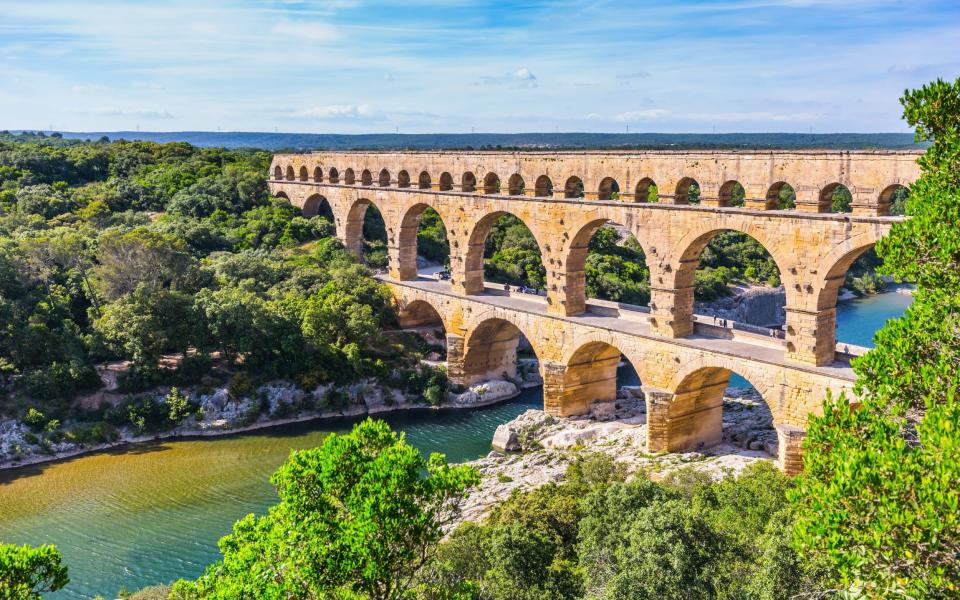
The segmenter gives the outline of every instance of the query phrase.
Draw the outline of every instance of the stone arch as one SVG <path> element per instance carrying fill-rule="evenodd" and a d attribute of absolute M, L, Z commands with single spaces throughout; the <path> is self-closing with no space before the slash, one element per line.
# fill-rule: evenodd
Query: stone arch
<path fill-rule="evenodd" d="M 878 199 L 878 203 L 877 214 L 881 216 L 896 215 L 898 216 L 904 213 L 900 211 L 894 211 L 892 206 L 894 197 L 903 190 L 907 195 L 910 191 L 908 186 L 897 183 L 885 187 L 881 192 Z"/>
<path fill-rule="evenodd" d="M 563 384 L 562 391 L 558 398 L 552 399 L 558 405 L 559 414 L 566 415 L 583 414 L 588 413 L 594 403 L 615 402 L 617 393 L 617 372 L 622 353 L 620 349 L 607 341 L 589 341 L 578 346 L 570 355 L 564 363 Z"/>
<path fill-rule="evenodd" d="M 690 192 L 697 189 L 697 194 L 700 188 L 699 183 L 694 179 L 690 177 L 684 177 L 677 184 L 674 196 L 674 204 L 684 204 L 699 203 L 699 199 L 695 203 Z"/>
<path fill-rule="evenodd" d="M 577 176 L 572 176 L 567 179 L 564 188 L 564 192 L 565 198 L 584 198 L 584 185 L 582 179 Z"/>
<path fill-rule="evenodd" d="M 484 292 L 484 254 L 486 240 L 493 226 L 500 217 L 510 215 L 521 221 L 530 231 L 536 241 L 542 263 L 545 259 L 544 246 L 538 236 L 538 232 L 530 227 L 525 220 L 513 213 L 505 211 L 493 211 L 484 215 L 476 221 L 470 233 L 466 250 L 464 256 L 463 286 L 466 294 L 479 294 Z M 461 282 L 454 281 L 455 286 Z"/>
<path fill-rule="evenodd" d="M 538 340 L 526 334 L 519 323 L 510 318 L 514 315 L 506 310 L 501 314 L 495 310 L 478 316 L 473 325 L 465 334 L 461 361 L 448 360 L 448 370 L 451 375 L 451 380 L 466 386 L 493 379 L 517 380 L 517 353 L 521 334 L 525 338 L 540 361 L 540 369 L 543 373 L 543 356 L 537 346 Z"/>
<path fill-rule="evenodd" d="M 389 187 L 391 183 L 391 176 L 389 171 L 385 168 L 379 172 L 378 179 L 378 185 L 381 187 Z"/>
<path fill-rule="evenodd" d="M 319 166 L 315 166 L 313 173 L 313 181 L 318 183 L 323 181 L 323 169 Z"/>
<path fill-rule="evenodd" d="M 303 182 L 307 182 L 309 180 L 308 171 L 306 166 L 301 166 L 299 172 L 299 181 Z"/>
<path fill-rule="evenodd" d="M 766 194 L 765 210 L 788 210 L 796 208 L 796 193 L 794 188 L 788 183 L 784 181 L 780 181 L 771 185 Z M 782 200 L 783 195 L 788 197 Z"/>
<path fill-rule="evenodd" d="M 683 364 L 673 377 L 669 391 L 672 395 L 667 404 L 648 405 L 648 442 L 651 451 L 693 451 L 708 448 L 721 442 L 723 435 L 723 397 L 732 374 L 736 373 L 745 378 L 756 389 L 770 410 L 774 427 L 782 422 L 781 401 L 770 397 L 772 389 L 758 385 L 764 383 L 763 378 L 749 370 L 741 370 L 742 364 L 735 357 L 698 357 Z"/>
<path fill-rule="evenodd" d="M 397 180 L 397 186 L 400 188 L 410 188 L 410 178 L 409 174 L 406 170 L 402 170 L 398 173 Z"/>
<path fill-rule="evenodd" d="M 728 180 L 719 189 L 718 205 L 721 207 L 743 207 L 745 204 L 745 190 L 742 184 L 736 180 Z"/>
<path fill-rule="evenodd" d="M 515 173 L 508 179 L 508 194 L 511 196 L 520 196 L 524 195 L 525 189 L 525 183 L 522 177 L 519 173 Z"/>
<path fill-rule="evenodd" d="M 552 197 L 553 193 L 553 181 L 546 175 L 540 175 L 535 182 L 535 195 L 538 197 Z"/>
<path fill-rule="evenodd" d="M 361 173 L 361 185 L 367 187 L 372 186 L 372 175 L 369 169 L 364 169 Z"/>
<path fill-rule="evenodd" d="M 387 214 L 372 201 L 366 198 L 359 198 L 353 202 L 348 211 L 342 228 L 343 236 L 342 241 L 346 249 L 358 257 L 363 256 L 364 239 L 364 235 L 363 231 L 364 221 L 368 207 L 372 205 L 375 206 L 382 216 Z"/>
<path fill-rule="evenodd" d="M 848 213 L 852 211 L 852 191 L 845 185 L 838 182 L 833 182 L 823 187 L 820 192 L 818 200 L 818 212 L 822 213 L 827 212 Z M 850 203 L 838 202 L 836 207 L 834 206 L 835 196 L 839 194 L 847 194 L 850 198 Z"/>
<path fill-rule="evenodd" d="M 635 202 L 649 202 L 654 200 L 650 196 L 651 191 L 657 188 L 655 181 L 649 177 L 645 177 L 638 182 L 635 189 Z"/>
<path fill-rule="evenodd" d="M 611 177 L 606 177 L 599 183 L 598 194 L 598 200 L 608 200 L 619 199 L 620 187 L 617 181 Z"/>
<path fill-rule="evenodd" d="M 583 223 L 572 237 L 563 263 L 566 310 L 566 315 L 574 315 L 582 313 L 586 308 L 587 295 L 586 290 L 586 258 L 588 254 L 590 241 L 600 228 L 608 224 L 617 225 L 613 221 L 605 217 L 597 217 Z M 650 257 L 648 247 L 631 233 L 638 240 L 645 256 Z"/>
<path fill-rule="evenodd" d="M 283 191 L 279 191 L 274 194 L 274 197 L 278 198 L 282 198 L 290 202 L 289 196 Z"/>
<path fill-rule="evenodd" d="M 294 181 L 295 179 L 295 174 L 293 166 L 291 165 L 292 166 L 287 166 L 286 171 L 286 180 L 290 181 Z"/>
<path fill-rule="evenodd" d="M 319 194 L 314 194 L 306 199 L 302 208 L 302 212 L 304 217 L 322 216 L 327 218 L 331 223 L 335 223 L 335 217 L 331 206 L 328 200 L 323 196 Z"/>
<path fill-rule="evenodd" d="M 672 337 L 684 337 L 693 333 L 694 286 L 695 273 L 698 268 L 703 250 L 712 239 L 723 232 L 730 231 L 741 233 L 753 239 L 764 248 L 773 260 L 785 289 L 787 307 L 792 306 L 793 291 L 788 282 L 789 276 L 788 263 L 777 252 L 777 245 L 762 235 L 758 237 L 759 231 L 749 231 L 734 224 L 723 227 L 708 227 L 693 230 L 678 242 L 675 247 L 677 253 L 673 254 L 666 270 L 669 282 L 667 290 L 652 290 L 651 308 L 655 314 L 653 326 L 662 333 L 666 324 L 659 321 L 667 318 L 667 308 L 672 322 L 669 327 Z"/>
<path fill-rule="evenodd" d="M 468 171 L 464 172 L 461 178 L 461 191 L 466 192 L 475 192 L 477 183 L 476 176 L 472 172 Z"/>
<path fill-rule="evenodd" d="M 344 183 L 347 185 L 354 185 L 356 182 L 355 173 L 352 168 L 347 168 L 344 172 Z"/>
<path fill-rule="evenodd" d="M 501 184 L 499 176 L 494 172 L 489 172 L 484 176 L 483 187 L 484 194 L 490 195 L 495 194 L 499 194 L 501 190 Z"/>
<path fill-rule="evenodd" d="M 339 173 L 336 167 L 331 167 L 329 170 L 328 180 L 330 184 L 331 183 L 335 184 L 339 183 Z"/>
<path fill-rule="evenodd" d="M 408 207 L 401 217 L 398 239 L 399 259 L 398 269 L 400 274 L 400 278 L 404 280 L 415 279 L 417 275 L 418 235 L 421 217 L 428 209 L 435 208 L 426 203 L 418 203 Z M 444 218 L 443 214 L 437 211 L 445 230 L 449 231 L 446 226 L 447 222 Z M 447 238 L 449 244 L 449 232 Z"/>
<path fill-rule="evenodd" d="M 439 325 L 445 332 L 449 331 L 448 323 L 443 314 L 434 306 L 428 301 L 421 299 L 417 299 L 405 304 L 398 303 L 396 307 L 397 316 L 400 327 L 406 329 L 418 329 L 435 325 Z"/>
<path fill-rule="evenodd" d="M 419 175 L 418 180 L 418 189 L 431 189 L 431 185 L 432 183 L 430 174 L 426 171 L 422 171 Z"/>
<path fill-rule="evenodd" d="M 439 183 L 439 187 L 440 191 L 449 191 L 453 190 L 454 185 L 453 176 L 448 172 L 442 172 L 440 178 Z"/>
<path fill-rule="evenodd" d="M 283 170 L 281 166 L 277 165 L 274 169 L 274 179 L 277 180 L 282 180 L 283 178 Z"/>

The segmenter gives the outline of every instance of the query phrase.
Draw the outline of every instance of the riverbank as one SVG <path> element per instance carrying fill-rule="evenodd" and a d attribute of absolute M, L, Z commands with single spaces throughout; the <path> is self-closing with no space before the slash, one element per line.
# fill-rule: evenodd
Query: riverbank
<path fill-rule="evenodd" d="M 516 490 L 525 491 L 562 480 L 569 465 L 581 454 L 601 452 L 621 463 L 628 476 L 644 476 L 658 481 L 678 469 L 690 468 L 716 479 L 740 473 L 747 465 L 757 461 L 774 461 L 777 453 L 777 439 L 769 409 L 755 390 L 729 388 L 724 398 L 723 442 L 701 452 L 654 454 L 646 452 L 646 411 L 642 393 L 635 387 L 620 388 L 614 410 L 601 416 L 554 418 L 541 410 L 528 410 L 513 420 L 497 428 L 492 445 L 501 447 L 483 458 L 469 462 L 481 474 L 481 483 L 472 492 L 462 509 L 460 521 L 479 521 L 495 506 Z"/>
<path fill-rule="evenodd" d="M 228 387 L 221 387 L 205 393 L 189 388 L 181 390 L 185 396 L 199 405 L 200 417 L 191 416 L 181 426 L 165 431 L 140 434 L 128 427 L 116 428 L 116 439 L 97 443 L 61 442 L 44 446 L 40 437 L 24 422 L 12 420 L 0 421 L 0 471 L 59 461 L 130 445 L 142 444 L 164 440 L 229 436 L 293 424 L 332 419 L 352 419 L 398 412 L 460 410 L 486 407 L 513 399 L 524 389 L 541 385 L 534 377 L 518 382 L 495 380 L 471 386 L 460 393 L 449 393 L 443 403 L 434 406 L 427 403 L 421 398 L 411 398 L 401 390 L 384 386 L 374 381 L 365 381 L 342 387 L 324 385 L 307 392 L 289 382 L 273 382 L 259 387 L 247 396 L 231 400 Z M 329 403 L 331 398 L 339 398 L 342 403 L 339 407 L 296 411 L 294 407 Z M 149 395 L 157 403 L 169 393 L 170 387 L 153 390 Z"/>

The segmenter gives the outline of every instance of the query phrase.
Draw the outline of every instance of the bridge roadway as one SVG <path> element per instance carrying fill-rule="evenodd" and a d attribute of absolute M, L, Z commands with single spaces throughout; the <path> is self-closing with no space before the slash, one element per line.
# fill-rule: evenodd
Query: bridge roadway
<path fill-rule="evenodd" d="M 851 389 L 856 376 L 846 359 L 819 366 L 785 360 L 785 341 L 761 334 L 699 323 L 691 336 L 676 339 L 664 338 L 651 329 L 648 313 L 611 302 L 590 301 L 584 313 L 568 316 L 549 312 L 545 298 L 489 288 L 479 295 L 460 294 L 449 282 L 421 276 L 411 281 L 379 276 L 392 289 L 402 326 L 442 325 L 448 340 L 448 372 L 453 383 L 468 385 L 493 378 L 516 378 L 516 354 L 521 332 L 537 354 L 544 383 L 544 410 L 559 416 L 589 413 L 595 404 L 616 400 L 616 368 L 622 354 L 632 363 L 645 387 L 648 419 L 648 450 L 653 452 L 690 450 L 719 443 L 722 435 L 722 395 L 731 374 L 736 372 L 752 383 L 770 406 L 779 440 L 779 464 L 788 474 L 801 469 L 800 449 L 809 413 L 819 413 L 828 389 L 835 393 Z"/>

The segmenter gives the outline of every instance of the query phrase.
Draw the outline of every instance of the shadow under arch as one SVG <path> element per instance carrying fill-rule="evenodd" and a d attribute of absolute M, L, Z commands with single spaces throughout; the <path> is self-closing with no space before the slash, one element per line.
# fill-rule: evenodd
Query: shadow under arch
<path fill-rule="evenodd" d="M 331 206 L 328 200 L 320 194 L 314 194 L 306 199 L 302 208 L 302 212 L 303 216 L 308 217 L 320 216 L 325 218 L 333 224 L 337 223 Z"/>
<path fill-rule="evenodd" d="M 481 317 L 464 335 L 462 354 L 459 361 L 454 361 L 452 352 L 448 354 L 448 370 L 451 376 L 451 381 L 466 386 L 496 379 L 518 382 L 520 378 L 518 367 L 518 353 L 528 346 L 539 362 L 539 368 L 542 376 L 542 354 L 536 346 L 536 340 L 523 331 L 519 325 L 506 318 L 509 313 L 502 315 L 492 313 Z"/>
<path fill-rule="evenodd" d="M 599 333 L 582 340 L 569 355 L 564 357 L 564 379 L 563 392 L 558 399 L 560 415 L 587 414 L 595 403 L 616 402 L 619 385 L 619 372 L 622 361 L 634 369 L 640 382 L 644 379 L 635 363 L 606 335 Z"/>
<path fill-rule="evenodd" d="M 537 235 L 524 220 L 511 212 L 503 211 L 493 211 L 481 217 L 474 225 L 469 237 L 467 249 L 464 255 L 463 286 L 466 294 L 484 294 L 484 271 L 486 240 L 494 226 L 501 217 L 509 216 L 514 218 L 525 226 L 530 233 L 536 243 L 542 270 L 546 271 L 543 261 L 544 247 Z"/>
<path fill-rule="evenodd" d="M 743 370 L 733 357 L 725 360 L 698 359 L 686 364 L 673 376 L 672 389 L 673 397 L 668 406 L 648 411 L 648 429 L 657 431 L 660 437 L 654 434 L 650 441 L 652 450 L 673 452 L 698 451 L 723 443 L 723 425 L 724 397 L 733 375 L 739 375 L 753 387 L 770 413 L 769 430 L 766 435 L 768 445 L 776 445 L 775 426 L 782 423 L 779 400 L 769 396 L 773 390 L 756 385 L 761 382 L 760 374 Z M 775 448 L 770 448 L 768 454 L 776 455 Z"/>
<path fill-rule="evenodd" d="M 396 310 L 398 322 L 401 328 L 406 329 L 419 329 L 431 327 L 437 327 L 442 328 L 444 332 L 449 330 L 447 323 L 443 316 L 433 304 L 426 300 L 418 299 L 411 302 L 401 305 L 396 306 Z"/>

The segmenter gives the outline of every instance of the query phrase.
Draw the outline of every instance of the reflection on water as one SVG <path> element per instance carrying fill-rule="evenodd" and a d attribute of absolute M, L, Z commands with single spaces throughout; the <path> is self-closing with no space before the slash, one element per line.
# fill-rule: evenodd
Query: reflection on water
<path fill-rule="evenodd" d="M 67 590 L 47 596 L 51 598 L 88 598 L 99 593 L 111 598 L 123 585 L 130 589 L 200 574 L 204 566 L 217 559 L 216 539 L 227 533 L 235 520 L 250 512 L 261 513 L 277 499 L 267 479 L 293 449 L 317 446 L 330 431 L 345 431 L 353 422 L 346 420 L 280 427 L 267 432 L 219 438 L 158 442 L 0 474 L 0 541 L 35 544 L 55 543 L 63 552 L 72 580 Z M 405 433 L 409 442 L 426 452 L 443 451 L 451 461 L 471 460 L 487 453 L 495 427 L 532 407 L 542 407 L 542 391 L 533 388 L 509 403 L 474 411 L 423 412 L 385 417 L 393 427 Z M 860 345 L 869 345 L 873 334 L 888 318 L 898 316 L 910 303 L 909 295 L 886 294 L 841 304 L 838 310 L 838 339 Z M 637 385 L 637 376 L 630 367 L 620 370 L 620 385 Z M 729 385 L 743 387 L 750 384 L 733 374 Z"/>

